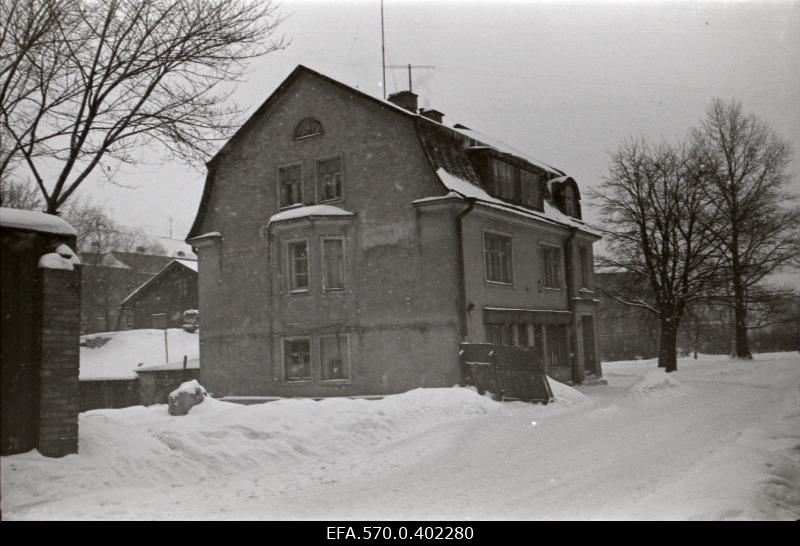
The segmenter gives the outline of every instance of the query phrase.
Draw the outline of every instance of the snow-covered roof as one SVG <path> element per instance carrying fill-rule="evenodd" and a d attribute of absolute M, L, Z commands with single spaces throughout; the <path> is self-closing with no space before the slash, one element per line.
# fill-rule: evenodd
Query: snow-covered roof
<path fill-rule="evenodd" d="M 156 274 L 131 292 L 119 305 L 123 305 L 133 298 L 148 286 L 156 281 L 160 275 L 174 264 L 176 263 L 180 264 L 196 273 L 198 272 L 198 263 L 196 260 L 174 259 L 166 265 Z"/>
<path fill-rule="evenodd" d="M 487 144 L 488 147 L 516 156 L 546 171 L 557 174 L 563 175 L 562 171 L 536 158 L 514 146 L 494 137 L 473 129 L 451 127 L 452 130 L 464 135 L 483 144 L 485 146 L 477 145 L 471 148 L 478 149 L 485 148 Z"/>
<path fill-rule="evenodd" d="M 142 367 L 165 364 L 164 329 L 141 329 L 91 334 L 80 337 L 83 342 L 95 338 L 108 338 L 108 342 L 93 348 L 83 344 L 80 348 L 80 380 L 113 380 L 136 379 L 136 371 L 142 362 Z M 179 328 L 170 328 L 167 333 L 167 338 L 170 361 L 181 360 L 185 354 L 189 360 L 199 359 L 199 337 L 197 333 L 189 333 Z"/>
<path fill-rule="evenodd" d="M 191 246 L 185 243 L 183 240 L 166 237 L 158 237 L 157 242 L 166 249 L 168 256 L 189 259 L 197 259 L 197 257 L 194 253 Z M 180 255 L 181 251 L 184 255 Z"/>
<path fill-rule="evenodd" d="M 136 368 L 136 372 L 168 371 L 179 370 L 183 370 L 183 362 L 182 359 L 166 363 L 141 366 Z M 189 358 L 187 361 L 186 369 L 200 369 L 200 358 Z"/>
<path fill-rule="evenodd" d="M 349 216 L 354 216 L 354 213 L 350 212 L 338 207 L 330 205 L 312 205 L 308 206 L 298 206 L 284 210 L 271 216 L 267 224 L 299 218 L 332 216 L 336 217 Z"/>
<path fill-rule="evenodd" d="M 486 191 L 472 183 L 450 173 L 442 168 L 437 169 L 437 175 L 447 189 L 463 197 L 474 199 L 487 207 L 500 209 L 516 215 L 558 225 L 573 227 L 590 234 L 600 236 L 600 234 L 582 222 L 563 213 L 544 198 L 544 212 L 537 211 L 516 206 L 489 195 Z M 415 202 L 423 202 L 422 199 Z"/>
<path fill-rule="evenodd" d="M 0 207 L 0 224 L 2 227 L 19 229 L 39 232 L 73 236 L 77 234 L 76 230 L 67 222 L 58 216 L 42 212 Z"/>

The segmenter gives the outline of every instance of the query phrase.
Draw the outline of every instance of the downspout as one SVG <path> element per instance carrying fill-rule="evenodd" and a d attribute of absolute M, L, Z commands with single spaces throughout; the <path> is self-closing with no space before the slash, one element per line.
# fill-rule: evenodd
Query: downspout
<path fill-rule="evenodd" d="M 466 303 L 466 286 L 464 256 L 463 229 L 463 219 L 474 207 L 476 202 L 475 198 L 464 197 L 468 204 L 463 210 L 456 215 L 456 231 L 457 253 L 457 276 L 458 296 L 457 307 L 459 314 L 459 328 L 462 341 L 466 341 L 468 334 L 467 314 Z"/>
<path fill-rule="evenodd" d="M 577 329 L 578 325 L 576 313 L 576 307 L 574 299 L 573 251 L 572 244 L 577 231 L 575 227 L 570 227 L 568 236 L 565 243 L 565 276 L 566 292 L 568 303 L 568 308 L 572 317 L 572 326 L 570 336 L 570 347 L 572 376 L 572 380 L 578 383 L 582 382 L 584 378 L 578 366 L 577 357 Z"/>

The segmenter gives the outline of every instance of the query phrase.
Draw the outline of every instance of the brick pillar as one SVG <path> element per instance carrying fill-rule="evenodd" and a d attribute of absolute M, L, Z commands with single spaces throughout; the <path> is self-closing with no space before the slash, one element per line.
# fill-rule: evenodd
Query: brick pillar
<path fill-rule="evenodd" d="M 41 400 L 39 442 L 39 452 L 46 456 L 58 457 L 78 452 L 79 375 L 80 297 L 80 266 L 73 270 L 51 269 L 43 268 L 39 269 L 42 280 L 41 345 Z"/>

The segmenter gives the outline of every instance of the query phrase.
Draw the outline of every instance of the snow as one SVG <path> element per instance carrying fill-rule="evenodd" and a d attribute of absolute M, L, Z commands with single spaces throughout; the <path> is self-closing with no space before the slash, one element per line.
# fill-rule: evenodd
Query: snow
<path fill-rule="evenodd" d="M 171 371 L 184 369 L 182 360 L 178 360 L 167 363 L 142 366 L 136 368 L 136 372 L 149 371 Z M 187 359 L 186 369 L 200 369 L 200 358 Z"/>
<path fill-rule="evenodd" d="M 4 207 L 0 207 L 0 226 L 10 228 L 14 228 L 49 233 L 74 236 L 78 233 L 70 224 L 60 217 L 42 212 L 16 209 Z"/>
<path fill-rule="evenodd" d="M 184 382 L 177 388 L 172 391 L 169 395 L 170 398 L 175 397 L 183 393 L 186 394 L 194 394 L 200 392 L 207 396 L 207 392 L 205 388 L 201 386 L 196 379 Z"/>
<path fill-rule="evenodd" d="M 180 420 L 168 415 L 164 405 L 81 413 L 79 454 L 50 460 L 34 451 L 2 458 L 1 506 L 4 519 L 44 520 L 49 519 L 299 519 L 326 520 L 445 519 L 737 519 L 794 520 L 800 517 L 800 462 L 797 449 L 800 438 L 800 356 L 796 353 L 757 355 L 752 363 L 702 355 L 701 360 L 680 359 L 678 372 L 669 375 L 657 369 L 655 360 L 604 363 L 607 386 L 571 388 L 553 381 L 555 404 L 499 403 L 466 388 L 419 389 L 373 401 L 342 399 L 286 399 L 258 405 L 239 405 L 208 398 Z"/>
<path fill-rule="evenodd" d="M 71 260 L 67 259 L 56 253 L 49 253 L 41 256 L 38 263 L 38 267 L 45 269 L 68 270 L 73 270 L 74 268 Z"/>
<path fill-rule="evenodd" d="M 299 218 L 325 216 L 353 216 L 353 213 L 332 205 L 312 205 L 308 206 L 298 206 L 284 210 L 270 217 L 268 224 L 276 222 Z"/>
<path fill-rule="evenodd" d="M 183 240 L 166 237 L 158 237 L 157 242 L 165 248 L 168 256 L 184 258 L 190 260 L 197 260 L 197 255 L 193 252 L 192 247 L 184 242 Z"/>
<path fill-rule="evenodd" d="M 486 191 L 472 183 L 450 173 L 443 168 L 438 168 L 437 175 L 447 189 L 464 197 L 479 200 L 483 204 L 492 208 L 498 208 L 517 215 L 550 223 L 570 226 L 595 235 L 600 235 L 597 231 L 592 229 L 582 222 L 564 214 L 554 206 L 546 199 L 544 199 L 544 213 L 513 206 L 500 199 L 491 196 Z"/>
<path fill-rule="evenodd" d="M 154 329 L 133 330 L 90 334 L 81 337 L 80 358 L 80 380 L 91 380 L 135 379 L 137 376 L 135 372 L 141 362 L 142 367 L 165 364 L 164 330 Z M 189 333 L 177 327 L 167 330 L 170 362 L 181 367 L 184 354 L 191 360 L 199 358 L 199 333 Z M 102 346 L 92 348 L 85 343 L 94 339 L 108 339 Z"/>
<path fill-rule="evenodd" d="M 77 254 L 67 245 L 63 244 L 59 244 L 55 250 L 55 253 L 70 261 L 74 265 L 80 265 L 81 261 Z"/>

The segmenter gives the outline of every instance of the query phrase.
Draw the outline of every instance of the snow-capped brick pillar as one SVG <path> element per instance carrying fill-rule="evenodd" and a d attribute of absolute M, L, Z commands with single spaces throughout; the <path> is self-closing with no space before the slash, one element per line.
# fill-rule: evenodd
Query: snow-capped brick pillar
<path fill-rule="evenodd" d="M 41 384 L 41 405 L 38 449 L 44 456 L 59 457 L 78 451 L 78 419 L 80 399 L 79 386 L 80 291 L 80 267 L 73 267 L 69 260 L 62 258 L 64 267 L 54 268 L 52 263 L 57 255 L 51 255 L 53 259 L 49 265 L 44 265 L 40 260 L 41 300 L 41 328 L 40 332 L 41 364 L 40 372 Z"/>

